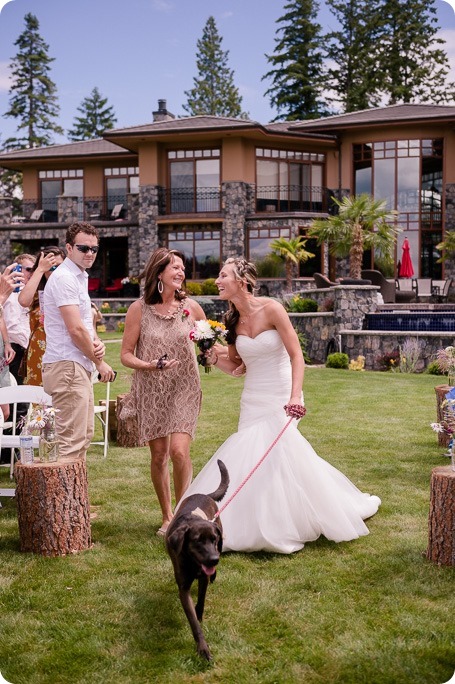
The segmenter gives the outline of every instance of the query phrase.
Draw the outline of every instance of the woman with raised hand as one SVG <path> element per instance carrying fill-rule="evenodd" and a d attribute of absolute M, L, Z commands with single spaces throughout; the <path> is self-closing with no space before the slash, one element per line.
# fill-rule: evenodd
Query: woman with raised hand
<path fill-rule="evenodd" d="M 44 328 L 44 313 L 42 307 L 42 293 L 50 275 L 65 259 L 65 252 L 57 246 L 48 246 L 41 250 L 35 261 L 31 277 L 21 291 L 18 298 L 19 304 L 24 307 L 29 307 L 30 325 L 30 337 L 26 355 L 26 368 L 24 378 L 24 384 L 35 385 L 42 385 L 42 359 L 46 346 L 46 336 Z"/>
<path fill-rule="evenodd" d="M 246 368 L 238 430 L 221 446 L 192 483 L 185 496 L 213 491 L 219 483 L 218 459 L 222 460 L 228 469 L 230 482 L 225 502 L 239 490 L 221 513 L 223 528 L 223 551 L 266 551 L 289 553 L 300 550 L 305 542 L 317 539 L 321 535 L 336 542 L 352 540 L 369 532 L 363 520 L 376 513 L 381 499 L 363 493 L 338 470 L 318 456 L 299 431 L 295 420 L 285 428 L 289 418 L 301 418 L 305 412 L 302 392 L 304 361 L 298 337 L 283 306 L 275 300 L 254 295 L 257 276 L 254 264 L 242 259 L 227 259 L 216 281 L 220 298 L 229 301 L 229 310 L 225 317 L 229 355 L 221 354 L 216 346 L 210 354 L 211 363 L 225 372 L 238 375 Z M 273 443 L 273 448 L 257 469 L 253 471 Z M 245 485 L 239 488 L 252 472 Z"/>
<path fill-rule="evenodd" d="M 188 334 L 195 320 L 205 319 L 205 314 L 197 302 L 187 297 L 182 289 L 185 278 L 184 255 L 178 251 L 160 247 L 152 254 L 141 278 L 145 282 L 143 296 L 130 306 L 126 316 L 121 355 L 121 361 L 124 366 L 134 369 L 131 391 L 122 408 L 121 417 L 136 416 L 139 434 L 139 445 L 149 444 L 151 455 L 151 477 L 161 509 L 162 523 L 157 533 L 163 537 L 173 514 L 170 483 L 169 460 L 172 460 L 175 498 L 177 504 L 192 479 L 192 465 L 190 457 L 190 444 L 195 432 L 201 401 L 200 379 L 194 346 Z"/>

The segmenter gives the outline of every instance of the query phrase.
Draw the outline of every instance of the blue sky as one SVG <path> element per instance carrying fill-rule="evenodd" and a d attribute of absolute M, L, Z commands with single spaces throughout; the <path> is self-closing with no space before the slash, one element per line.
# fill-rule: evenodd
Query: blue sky
<path fill-rule="evenodd" d="M 66 130 L 71 127 L 81 101 L 97 86 L 116 111 L 118 128 L 150 122 L 159 99 L 165 99 L 169 110 L 177 115 L 184 115 L 185 91 L 191 88 L 196 74 L 196 44 L 210 15 L 215 17 L 224 50 L 229 50 L 229 65 L 234 71 L 235 82 L 243 98 L 243 107 L 253 119 L 265 123 L 275 116 L 264 93 L 268 85 L 261 78 L 269 68 L 264 53 L 273 53 L 277 19 L 283 14 L 284 0 L 0 0 L 0 115 L 8 109 L 9 61 L 17 52 L 14 42 L 24 29 L 24 16 L 30 12 L 37 16 L 40 24 L 40 33 L 49 46 L 49 55 L 55 58 L 50 75 L 57 85 L 60 108 L 59 124 Z M 455 81 L 455 1 L 437 0 L 438 19 L 452 66 L 452 77 Z M 0 141 L 16 133 L 15 120 L 0 117 Z M 335 28 L 333 19 L 321 0 L 320 22 L 326 31 Z M 63 142 L 66 138 L 56 137 L 54 142 Z"/>

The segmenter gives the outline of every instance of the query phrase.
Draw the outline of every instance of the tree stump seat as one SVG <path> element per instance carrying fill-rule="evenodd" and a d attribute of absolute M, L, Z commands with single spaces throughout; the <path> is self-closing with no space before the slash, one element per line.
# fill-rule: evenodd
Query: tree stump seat
<path fill-rule="evenodd" d="M 66 458 L 56 462 L 24 464 L 18 462 L 15 467 L 17 508 L 21 551 L 31 552 L 45 556 L 62 556 L 91 548 L 91 533 L 86 464 L 85 460 Z"/>
<path fill-rule="evenodd" d="M 130 447 L 137 447 L 139 442 L 138 437 L 138 428 L 137 419 L 134 417 L 123 418 L 119 416 L 122 409 L 124 401 L 128 395 L 126 394 L 119 394 L 117 397 L 117 443 L 119 446 Z"/>
<path fill-rule="evenodd" d="M 431 481 L 429 520 L 429 537 L 426 555 L 427 559 L 438 565 L 455 566 L 455 472 L 451 466 L 438 466 L 432 470 Z"/>

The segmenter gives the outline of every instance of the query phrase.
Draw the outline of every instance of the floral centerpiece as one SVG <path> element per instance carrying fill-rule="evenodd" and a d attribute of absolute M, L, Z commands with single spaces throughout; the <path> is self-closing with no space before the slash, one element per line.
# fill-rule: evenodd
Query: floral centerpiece
<path fill-rule="evenodd" d="M 448 379 L 448 385 L 453 386 L 455 385 L 455 346 L 450 346 L 438 350 L 437 355 L 436 361 L 440 370 L 444 373 L 447 373 Z"/>
<path fill-rule="evenodd" d="M 217 321 L 208 320 L 200 320 L 195 322 L 194 326 L 189 333 L 190 339 L 196 343 L 200 351 L 197 357 L 198 363 L 204 367 L 206 373 L 210 372 L 211 366 L 206 354 L 216 343 L 225 340 L 227 333 L 225 325 Z"/>
<path fill-rule="evenodd" d="M 27 432 L 32 432 L 39 431 L 39 455 L 41 462 L 49 462 L 58 460 L 58 443 L 55 430 L 55 417 L 58 409 L 40 404 L 34 405 L 26 421 L 26 426 Z"/>

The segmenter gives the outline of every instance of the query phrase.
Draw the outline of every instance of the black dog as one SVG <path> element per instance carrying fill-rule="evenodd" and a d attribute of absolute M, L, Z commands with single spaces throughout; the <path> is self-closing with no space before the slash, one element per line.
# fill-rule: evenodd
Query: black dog
<path fill-rule="evenodd" d="M 223 498 L 229 485 L 229 476 L 223 461 L 217 460 L 221 475 L 220 487 L 210 495 L 195 494 L 183 500 L 168 528 L 166 535 L 166 546 L 173 564 L 175 577 L 179 590 L 180 599 L 197 645 L 197 653 L 210 661 L 211 655 L 200 625 L 203 615 L 205 598 L 209 580 L 213 582 L 216 576 L 216 569 L 222 548 L 222 526 L 219 517 L 212 521 L 218 510 L 216 502 Z M 198 600 L 195 608 L 190 592 L 191 585 L 196 578 L 198 579 Z"/>

